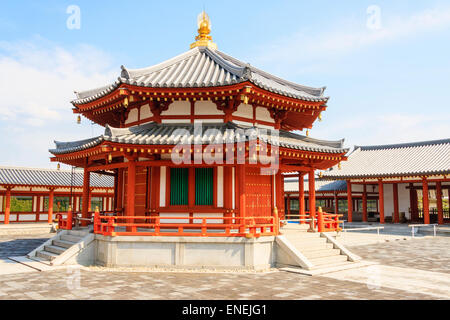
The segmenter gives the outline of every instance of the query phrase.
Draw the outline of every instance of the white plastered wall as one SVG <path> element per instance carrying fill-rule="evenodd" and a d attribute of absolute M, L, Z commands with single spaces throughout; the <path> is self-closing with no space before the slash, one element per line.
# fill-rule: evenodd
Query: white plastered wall
<path fill-rule="evenodd" d="M 160 207 L 165 207 L 166 205 L 166 173 L 167 167 L 163 166 L 160 171 Z"/>
<path fill-rule="evenodd" d="M 150 109 L 150 107 L 147 103 L 147 105 L 142 106 L 140 110 L 140 117 L 141 121 L 143 119 L 149 118 L 153 116 L 153 114 Z"/>
<path fill-rule="evenodd" d="M 233 116 L 235 116 L 249 118 L 250 121 L 253 121 L 253 108 L 251 105 L 245 104 L 240 104 L 237 109 L 237 111 L 233 113 Z"/>
<path fill-rule="evenodd" d="M 162 112 L 161 114 L 162 116 L 171 115 L 171 116 L 176 115 L 190 115 L 190 102 L 188 101 L 176 101 L 172 103 L 169 106 L 168 110 Z"/>
<path fill-rule="evenodd" d="M 224 203 L 224 167 L 220 166 L 218 167 L 217 168 L 217 206 L 219 207 L 223 207 Z"/>
<path fill-rule="evenodd" d="M 139 112 L 137 108 L 133 108 L 135 109 L 131 109 L 125 122 L 125 124 L 133 123 L 134 122 L 138 121 L 138 112 Z"/>
<path fill-rule="evenodd" d="M 224 111 L 218 110 L 216 104 L 210 101 L 196 101 L 195 103 L 194 110 L 194 114 L 197 115 L 224 115 Z"/>
<path fill-rule="evenodd" d="M 270 113 L 267 108 L 263 107 L 257 107 L 256 110 L 256 120 L 268 122 L 273 123 L 275 123 L 274 119 L 270 116 Z"/>

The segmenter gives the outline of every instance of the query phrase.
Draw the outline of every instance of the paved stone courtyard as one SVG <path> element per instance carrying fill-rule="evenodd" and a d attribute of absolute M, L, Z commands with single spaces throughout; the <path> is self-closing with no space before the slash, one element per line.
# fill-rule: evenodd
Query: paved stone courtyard
<path fill-rule="evenodd" d="M 422 287 L 398 285 L 391 281 L 385 286 L 356 278 L 372 271 L 358 269 L 339 274 L 312 277 L 288 272 L 254 273 L 188 273 L 174 272 L 170 273 L 152 272 L 112 272 L 99 268 L 73 268 L 42 272 L 34 272 L 0 275 L 0 299 L 191 299 L 195 300 L 220 299 L 390 299 L 398 300 L 405 299 L 450 299 L 450 286 L 429 276 L 434 275 L 441 279 L 450 273 L 450 238 L 441 237 L 383 243 L 351 248 L 355 253 L 369 260 L 383 264 L 383 270 L 396 270 L 401 273 L 404 268 L 420 272 L 424 270 L 429 271 L 424 278 L 434 282 L 429 286 L 425 283 Z M 5 261 L 6 257 L 25 254 L 53 235 L 46 234 L 31 236 L 16 236 L 0 237 L 0 260 Z"/>

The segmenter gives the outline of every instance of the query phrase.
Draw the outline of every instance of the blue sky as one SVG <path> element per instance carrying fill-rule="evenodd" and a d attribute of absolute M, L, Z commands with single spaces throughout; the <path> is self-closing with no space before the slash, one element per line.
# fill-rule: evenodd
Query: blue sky
<path fill-rule="evenodd" d="M 136 69 L 161 62 L 187 50 L 196 33 L 196 17 L 204 7 L 212 20 L 212 35 L 220 50 L 266 71 L 295 82 L 312 86 L 327 86 L 326 94 L 331 97 L 322 122 L 315 124 L 310 136 L 333 140 L 346 138 L 346 146 L 379 144 L 450 138 L 450 115 L 447 95 L 450 91 L 450 1 L 244 1 L 49 1 L 18 1 L 4 0 L 0 14 L 0 145 L 2 152 L 0 165 L 44 167 L 55 167 L 47 150 L 53 146 L 53 140 L 77 140 L 101 133 L 103 129 L 84 120 L 81 125 L 77 125 L 69 103 L 75 90 L 89 89 L 109 83 L 119 75 L 121 65 Z M 66 22 L 70 15 L 66 11 L 71 4 L 80 7 L 80 29 L 68 29 Z M 372 5 L 380 15 L 369 10 Z"/>

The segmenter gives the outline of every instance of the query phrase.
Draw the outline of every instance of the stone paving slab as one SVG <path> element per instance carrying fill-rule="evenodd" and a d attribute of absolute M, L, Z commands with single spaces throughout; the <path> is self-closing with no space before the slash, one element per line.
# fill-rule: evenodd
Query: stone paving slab
<path fill-rule="evenodd" d="M 361 246 L 348 247 L 347 248 L 364 259 L 377 262 L 381 264 L 386 265 L 407 268 L 413 268 L 423 270 L 450 274 L 450 237 L 427 237 L 413 239 L 406 241 L 400 241 Z"/>
<path fill-rule="evenodd" d="M 236 274 L 164 273 L 93 272 L 82 270 L 70 269 L 51 272 L 30 273 L 25 277 L 19 274 L 2 277 L 0 281 L 0 299 L 53 299 L 57 298 L 70 299 L 106 299 L 110 300 L 123 299 L 178 299 L 199 300 L 236 299 L 240 300 L 255 299 L 281 300 L 288 299 L 300 300 L 331 299 L 434 299 L 434 296 L 381 287 L 374 289 L 369 289 L 366 284 L 350 281 L 345 281 L 321 277 L 312 277 L 283 272 L 275 272 L 267 274 L 254 274 L 242 273 Z"/>
<path fill-rule="evenodd" d="M 358 273 L 351 270 L 347 270 L 330 273 L 322 276 L 329 278 L 339 280 L 353 281 L 366 284 L 371 288 L 382 287 L 403 290 L 409 292 L 414 292 L 431 295 L 440 299 L 450 299 L 450 278 L 448 274 L 444 273 L 432 272 L 409 268 L 404 268 L 380 265 L 375 265 L 360 269 Z"/>
<path fill-rule="evenodd" d="M 239 273 L 149 272 L 123 272 L 97 268 L 87 268 L 72 267 L 51 271 L 5 274 L 0 277 L 0 299 L 105 299 L 109 300 L 122 299 L 186 299 L 190 300 L 221 299 L 266 299 L 270 300 L 301 299 L 311 300 L 320 299 L 368 299 L 372 300 L 391 299 L 395 300 L 412 299 L 444 299 L 449 281 L 445 279 L 450 272 L 450 237 L 441 238 L 429 238 L 353 247 L 354 252 L 364 258 L 381 264 L 381 273 L 387 275 L 378 284 L 362 274 L 360 269 L 346 271 L 341 274 L 314 277 L 285 272 L 256 273 L 244 272 Z M 36 237 L 0 237 L 0 248 L 6 256 L 21 255 L 17 252 L 27 253 L 52 236 L 49 234 Z"/>
<path fill-rule="evenodd" d="M 27 254 L 55 235 L 54 233 L 39 233 L 41 234 L 27 235 L 14 235 L 0 236 L 0 260 L 5 259 L 11 256 L 22 256 Z"/>

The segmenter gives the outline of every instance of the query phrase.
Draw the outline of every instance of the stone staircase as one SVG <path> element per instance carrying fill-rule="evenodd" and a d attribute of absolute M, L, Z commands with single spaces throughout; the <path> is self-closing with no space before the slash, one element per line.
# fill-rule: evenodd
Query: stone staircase
<path fill-rule="evenodd" d="M 333 238 L 325 233 L 311 232 L 307 232 L 308 226 L 301 225 L 291 226 L 288 225 L 282 229 L 283 238 L 278 241 L 286 241 L 287 247 L 284 249 L 287 250 L 290 245 L 291 254 L 296 255 L 302 260 L 300 266 L 289 265 L 291 263 L 279 263 L 281 270 L 306 274 L 311 275 L 315 275 L 338 271 L 352 268 L 363 267 L 372 263 L 362 262 L 360 257 L 353 254 Z"/>
<path fill-rule="evenodd" d="M 88 230 L 65 230 L 60 232 L 54 237 L 50 239 L 42 245 L 31 252 L 27 256 L 29 259 L 41 262 L 50 265 L 56 265 L 63 264 L 72 254 L 77 252 L 83 247 L 83 243 L 90 234 Z M 69 255 L 69 257 L 65 257 L 65 255 Z"/>

